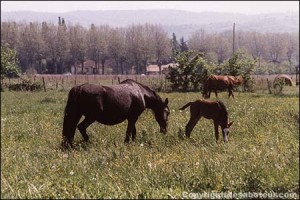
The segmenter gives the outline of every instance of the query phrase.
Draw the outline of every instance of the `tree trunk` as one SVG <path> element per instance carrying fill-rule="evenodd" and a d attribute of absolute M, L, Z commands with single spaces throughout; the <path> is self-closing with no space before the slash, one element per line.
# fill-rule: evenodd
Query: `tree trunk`
<path fill-rule="evenodd" d="M 101 60 L 102 68 L 102 75 L 104 75 L 104 66 L 105 68 L 104 64 L 105 66 L 105 61 L 107 60 L 103 59 Z"/>
<path fill-rule="evenodd" d="M 54 74 L 57 74 L 57 62 L 58 61 L 54 60 Z"/>
<path fill-rule="evenodd" d="M 121 60 L 120 62 L 121 73 L 123 76 L 124 72 L 123 63 Z"/>
<path fill-rule="evenodd" d="M 84 61 L 82 59 L 81 63 L 82 67 L 82 74 L 84 74 Z"/>

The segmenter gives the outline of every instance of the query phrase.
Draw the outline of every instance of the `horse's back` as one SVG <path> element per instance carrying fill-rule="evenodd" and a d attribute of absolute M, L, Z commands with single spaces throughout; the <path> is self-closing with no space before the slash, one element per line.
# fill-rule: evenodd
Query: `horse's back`
<path fill-rule="evenodd" d="M 222 101 L 211 101 L 201 100 L 197 100 L 193 102 L 190 107 L 190 110 L 193 116 L 202 116 L 208 119 L 217 119 L 224 116 L 227 116 L 227 111 L 226 107 Z"/>
<path fill-rule="evenodd" d="M 101 123 L 111 125 L 119 123 L 123 121 L 128 118 L 131 114 L 129 113 L 141 113 L 145 108 L 145 102 L 136 85 L 128 83 L 121 84 L 109 86 L 90 84 L 84 84 L 71 89 L 75 91 L 78 104 L 78 108 L 82 114 L 87 117 L 94 118 Z"/>
<path fill-rule="evenodd" d="M 231 83 L 228 77 L 226 76 L 215 75 L 211 75 L 207 80 L 206 83 L 207 87 L 209 87 L 213 89 L 217 88 L 218 89 L 223 89 L 229 86 L 230 84 L 231 86 Z"/>

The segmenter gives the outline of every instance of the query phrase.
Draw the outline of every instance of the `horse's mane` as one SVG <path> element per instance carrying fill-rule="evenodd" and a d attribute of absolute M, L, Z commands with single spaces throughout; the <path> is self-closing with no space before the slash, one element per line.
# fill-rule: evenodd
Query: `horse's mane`
<path fill-rule="evenodd" d="M 227 120 L 228 118 L 228 113 L 226 107 L 222 101 L 217 101 L 222 110 L 222 113 Z"/>
<path fill-rule="evenodd" d="M 160 101 L 161 99 L 161 98 L 154 90 L 147 86 L 134 80 L 130 79 L 127 79 L 121 82 L 120 83 L 120 84 L 129 83 L 129 84 L 134 83 L 138 85 L 143 88 L 149 92 L 154 94 L 154 96 L 158 98 Z"/>

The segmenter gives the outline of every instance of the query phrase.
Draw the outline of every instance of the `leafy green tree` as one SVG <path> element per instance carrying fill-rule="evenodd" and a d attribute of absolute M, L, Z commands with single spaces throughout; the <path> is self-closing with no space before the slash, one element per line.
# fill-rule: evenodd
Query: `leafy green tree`
<path fill-rule="evenodd" d="M 8 45 L 4 45 L 2 46 L 1 47 L 1 83 L 3 83 L 3 79 L 6 77 L 10 78 L 13 77 L 18 77 L 20 73 L 20 69 L 18 65 L 18 61 L 16 57 L 16 51 L 8 47 Z"/>
<path fill-rule="evenodd" d="M 184 37 L 181 37 L 180 42 L 180 46 L 179 44 L 180 50 L 180 52 L 184 52 L 189 50 L 187 43 L 184 39 Z"/>
<path fill-rule="evenodd" d="M 230 59 L 223 64 L 223 74 L 231 75 L 233 76 L 237 76 L 241 75 L 243 77 L 244 81 L 244 90 L 251 90 L 252 83 L 251 74 L 254 72 L 255 64 L 256 61 L 252 59 L 248 58 L 242 54 L 234 54 Z"/>
<path fill-rule="evenodd" d="M 175 62 L 175 59 L 177 56 L 180 50 L 180 47 L 175 34 L 174 32 L 172 35 L 171 43 L 172 55 L 171 57 L 173 62 L 174 60 Z"/>
<path fill-rule="evenodd" d="M 169 67 L 169 73 L 166 78 L 171 82 L 171 86 L 172 90 L 180 90 L 185 91 L 191 88 L 191 86 L 193 90 L 195 90 L 199 89 L 199 86 L 204 83 L 204 82 L 212 71 L 212 67 L 209 67 L 206 61 L 203 57 L 203 54 L 198 52 L 192 51 L 187 51 L 180 53 L 176 58 L 177 67 Z"/>

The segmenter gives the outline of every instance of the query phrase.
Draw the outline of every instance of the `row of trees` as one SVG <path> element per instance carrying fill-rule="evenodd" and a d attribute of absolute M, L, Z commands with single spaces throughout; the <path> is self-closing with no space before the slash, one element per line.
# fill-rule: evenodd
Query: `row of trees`
<path fill-rule="evenodd" d="M 96 26 L 92 24 L 88 30 L 80 25 L 71 26 L 67 27 L 64 21 L 59 20 L 59 25 L 49 24 L 45 22 L 41 24 L 35 23 L 25 24 L 21 24 L 13 22 L 2 22 L 1 27 L 1 45 L 8 44 L 10 48 L 15 49 L 23 73 L 29 69 L 34 69 L 39 73 L 63 73 L 70 70 L 71 65 L 75 65 L 75 63 L 82 63 L 88 59 L 95 60 L 97 73 L 105 74 L 105 62 L 110 61 L 113 68 L 113 73 L 122 74 L 130 70 L 133 66 L 137 73 L 145 73 L 147 63 L 152 62 L 161 64 L 170 60 L 170 40 L 166 32 L 158 25 L 152 25 L 148 24 L 142 25 L 134 25 L 124 28 L 112 28 L 108 26 Z"/>
<path fill-rule="evenodd" d="M 299 65 L 299 33 L 263 33 L 251 32 L 237 31 L 235 35 L 235 49 L 240 52 L 257 61 L 256 73 L 263 73 L 267 72 L 269 73 L 280 72 L 290 73 L 295 70 L 295 65 Z M 192 34 L 188 42 L 190 49 L 191 49 L 206 53 L 206 57 L 213 62 L 221 64 L 231 56 L 233 51 L 233 35 L 232 31 L 228 31 L 218 34 L 211 34 L 207 33 L 203 30 L 199 30 Z"/>
<path fill-rule="evenodd" d="M 96 72 L 100 74 L 109 73 L 122 74 L 127 73 L 133 69 L 137 74 L 146 73 L 146 65 L 151 63 L 160 65 L 175 61 L 176 52 L 185 52 L 189 50 L 195 50 L 203 53 L 203 57 L 209 63 L 219 65 L 230 58 L 232 55 L 232 31 L 220 33 L 207 33 L 203 30 L 196 31 L 187 41 L 182 38 L 178 41 L 175 34 L 171 37 L 164 30 L 160 25 L 153 25 L 149 24 L 139 25 L 133 25 L 126 27 L 111 27 L 107 25 L 99 26 L 92 25 L 88 28 L 78 25 L 69 25 L 67 26 L 64 19 L 59 18 L 58 25 L 50 23 L 29 23 L 1 22 L 1 45 L 8 44 L 8 46 L 16 51 L 22 72 L 30 70 L 35 70 L 39 73 L 62 73 L 70 71 L 71 66 L 81 62 L 83 68 L 83 62 L 89 59 L 95 61 L 96 65 Z M 247 32 L 237 31 L 236 36 L 235 48 L 237 52 L 241 52 L 248 57 L 258 61 L 256 70 L 258 73 L 271 72 L 293 72 L 293 67 L 299 63 L 299 33 L 267 33 Z M 108 62 L 111 69 L 106 68 Z"/>

